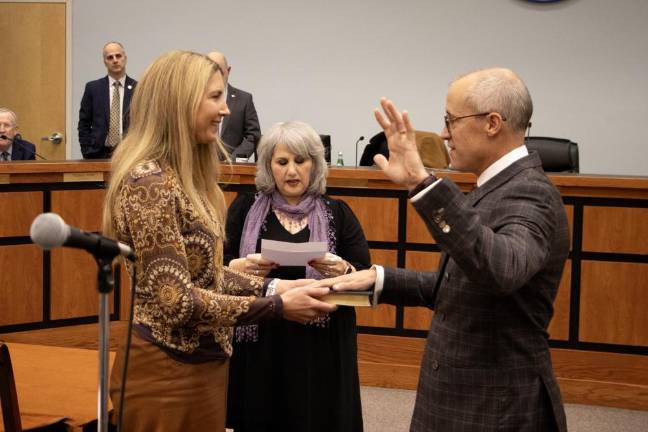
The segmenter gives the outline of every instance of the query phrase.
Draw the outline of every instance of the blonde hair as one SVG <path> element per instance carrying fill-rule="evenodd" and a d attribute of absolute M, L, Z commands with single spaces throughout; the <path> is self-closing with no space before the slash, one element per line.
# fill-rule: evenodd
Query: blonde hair
<path fill-rule="evenodd" d="M 106 194 L 103 215 L 103 231 L 105 235 L 114 236 L 113 218 L 117 210 L 119 193 L 131 170 L 142 161 L 155 160 L 175 172 L 186 195 L 201 219 L 217 236 L 224 237 L 224 219 L 226 211 L 224 196 L 217 182 L 220 172 L 220 157 L 226 158 L 226 151 L 219 137 L 213 144 L 197 144 L 195 137 L 196 114 L 203 97 L 208 81 L 214 73 L 222 73 L 217 65 L 202 54 L 183 51 L 172 51 L 161 56 L 147 68 L 137 86 L 130 107 L 130 127 L 127 135 L 114 152 L 112 159 L 112 173 L 109 187 Z"/>

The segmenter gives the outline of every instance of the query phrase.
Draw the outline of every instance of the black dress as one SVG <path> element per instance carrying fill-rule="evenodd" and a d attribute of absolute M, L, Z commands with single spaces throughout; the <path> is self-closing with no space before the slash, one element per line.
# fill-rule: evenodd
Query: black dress
<path fill-rule="evenodd" d="M 227 426 L 238 432 L 265 432 L 274 431 L 297 432 L 357 432 L 363 429 L 357 361 L 356 324 L 354 308 L 340 307 L 330 316 L 326 326 L 304 325 L 284 320 L 273 320 L 259 323 L 257 341 L 234 341 L 234 352 L 230 362 L 230 376 L 228 398 Z M 367 268 L 369 264 L 368 246 L 358 220 L 345 202 L 324 197 L 330 212 L 329 222 L 335 234 L 336 253 L 359 269 Z M 254 200 L 254 195 L 246 194 L 237 197 L 229 208 L 226 227 L 227 237 L 224 254 L 226 263 L 239 256 L 239 244 L 246 215 Z M 308 227 L 293 235 L 283 228 L 273 211 L 269 211 L 261 231 L 261 238 L 295 242 L 307 242 L 310 234 Z M 282 267 L 271 272 L 268 278 L 296 279 L 305 277 L 305 267 Z M 257 252 L 260 252 L 260 238 L 257 243 Z"/>

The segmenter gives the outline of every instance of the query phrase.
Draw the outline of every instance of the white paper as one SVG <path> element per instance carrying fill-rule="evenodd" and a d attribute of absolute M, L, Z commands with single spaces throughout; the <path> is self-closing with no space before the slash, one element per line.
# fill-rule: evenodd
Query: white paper
<path fill-rule="evenodd" d="M 327 242 L 316 242 L 296 243 L 270 240 L 262 239 L 261 246 L 261 254 L 263 258 L 283 266 L 306 266 L 309 261 L 315 259 L 324 257 L 327 251 Z"/>

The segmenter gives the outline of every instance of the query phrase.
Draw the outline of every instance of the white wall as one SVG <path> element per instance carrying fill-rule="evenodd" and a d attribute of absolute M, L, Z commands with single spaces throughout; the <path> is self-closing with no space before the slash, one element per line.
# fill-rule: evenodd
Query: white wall
<path fill-rule="evenodd" d="M 532 134 L 570 138 L 579 143 L 581 173 L 648 175 L 648 70 L 648 0 L 567 0 L 557 5 L 536 5 L 519 0 L 324 0 L 244 0 L 226 1 L 204 0 L 110 0 L 73 0 L 72 39 L 73 125 L 78 120 L 78 109 L 85 82 L 105 75 L 100 49 L 107 40 L 120 40 L 127 50 L 129 75 L 137 78 L 154 58 L 171 49 L 188 49 L 203 52 L 218 48 L 227 54 L 232 65 L 231 84 L 253 93 L 263 130 L 278 121 L 297 119 L 311 123 L 319 132 L 332 135 L 333 152 L 343 151 L 347 165 L 354 164 L 354 142 L 361 134 L 368 138 L 379 130 L 371 113 L 381 95 L 391 97 L 399 107 L 408 109 L 418 130 L 441 130 L 447 85 L 455 76 L 477 68 L 498 65 L 510 67 L 521 75 L 531 91 L 535 107 Z M 76 136 L 72 156 L 81 158 Z"/>

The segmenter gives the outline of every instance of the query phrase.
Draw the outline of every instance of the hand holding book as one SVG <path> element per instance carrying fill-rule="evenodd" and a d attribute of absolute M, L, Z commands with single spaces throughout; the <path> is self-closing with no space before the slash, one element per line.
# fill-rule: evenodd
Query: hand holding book
<path fill-rule="evenodd" d="M 359 271 L 333 278 L 320 280 L 318 286 L 329 287 L 331 292 L 320 299 L 335 304 L 355 306 L 371 306 L 373 297 L 373 289 L 376 279 L 376 269 L 372 268 L 367 270 Z"/>

